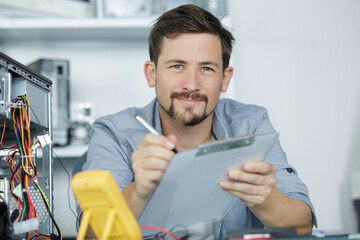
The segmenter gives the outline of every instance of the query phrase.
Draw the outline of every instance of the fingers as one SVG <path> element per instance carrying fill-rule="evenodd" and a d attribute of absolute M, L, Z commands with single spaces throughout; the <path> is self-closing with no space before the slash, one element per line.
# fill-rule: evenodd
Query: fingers
<path fill-rule="evenodd" d="M 132 166 L 134 174 L 135 181 L 136 191 L 141 198 L 146 198 L 153 188 L 158 180 L 161 178 L 174 154 L 172 150 L 175 146 L 176 140 L 175 136 L 164 137 L 164 136 L 152 134 L 147 134 L 144 138 L 139 144 L 137 149 L 133 152 L 132 157 Z"/>
<path fill-rule="evenodd" d="M 246 206 L 251 207 L 258 206 L 262 205 L 271 193 L 275 185 L 275 181 L 271 180 L 268 184 L 262 185 L 258 185 L 252 184 L 248 182 L 241 182 L 224 180 L 220 182 L 220 186 L 226 191 L 229 193 L 238 197 L 244 202 Z"/>
<path fill-rule="evenodd" d="M 148 145 L 143 147 L 139 147 L 133 154 L 133 165 L 134 163 L 136 164 L 138 159 L 149 159 L 151 158 L 160 159 L 164 161 L 168 161 L 172 158 L 174 154 L 171 150 L 172 149 L 165 148 L 164 146 L 154 145 Z M 142 163 L 140 164 L 144 164 L 147 162 L 143 161 L 139 161 Z"/>
<path fill-rule="evenodd" d="M 239 182 L 245 182 L 250 183 L 256 185 L 261 185 L 263 180 L 260 176 L 259 178 L 259 174 L 246 172 L 243 170 L 230 170 L 227 174 L 227 176 L 230 181 Z"/>
<path fill-rule="evenodd" d="M 220 182 L 220 186 L 225 190 L 229 191 L 233 191 L 245 194 L 251 196 L 265 195 L 269 194 L 269 190 L 274 186 L 273 184 L 265 185 L 256 185 L 246 182 L 240 182 L 224 180 Z"/>
<path fill-rule="evenodd" d="M 263 162 L 248 162 L 243 165 L 242 170 L 232 170 L 228 171 L 227 176 L 231 182 L 232 181 L 245 182 L 250 183 L 256 185 L 261 185 L 265 184 L 264 181 L 267 180 L 267 181 L 275 175 L 276 171 L 275 167 L 272 164 Z"/>
<path fill-rule="evenodd" d="M 251 195 L 237 191 L 233 191 L 229 190 L 227 192 L 235 196 L 240 198 L 244 203 L 247 207 L 252 208 L 257 206 L 261 206 L 265 202 L 267 198 L 270 194 L 272 192 L 268 192 L 270 193 L 266 195 Z"/>
<path fill-rule="evenodd" d="M 230 170 L 227 174 L 228 180 L 222 180 L 219 185 L 226 191 L 238 197 L 249 207 L 257 205 L 261 205 L 271 193 L 275 185 L 275 177 L 276 169 L 272 164 L 264 162 L 249 162 L 244 164 L 241 170 Z"/>
<path fill-rule="evenodd" d="M 173 149 L 175 146 L 176 140 L 176 136 L 174 135 L 170 135 L 166 137 L 175 145 L 171 148 Z"/>
<path fill-rule="evenodd" d="M 161 159 L 153 157 L 150 157 L 144 162 L 142 167 L 145 169 L 151 170 L 155 170 L 164 171 L 166 168 L 168 164 L 168 160 L 166 159 Z M 171 156 L 170 153 L 169 156 Z M 136 162 L 135 165 L 137 164 Z"/>
<path fill-rule="evenodd" d="M 142 148 L 151 145 L 156 145 L 167 149 L 172 150 L 175 146 L 176 139 L 175 136 L 171 135 L 167 137 L 165 137 L 161 135 L 157 135 L 149 133 L 144 138 L 139 144 L 137 149 Z"/>
<path fill-rule="evenodd" d="M 151 134 L 147 134 L 144 138 L 139 144 L 137 150 L 133 154 L 132 159 L 133 157 L 133 164 L 137 165 L 139 163 L 144 167 L 149 168 L 160 169 L 164 169 L 166 163 L 157 163 L 158 160 L 162 160 L 168 162 L 172 158 L 174 154 L 171 150 L 173 149 L 175 144 L 173 139 L 169 139 L 163 136 L 159 135 Z"/>
<path fill-rule="evenodd" d="M 272 164 L 264 162 L 248 162 L 243 165 L 242 169 L 247 172 L 252 173 L 256 173 L 264 175 L 270 174 L 273 172 L 275 172 L 275 168 Z"/>
<path fill-rule="evenodd" d="M 138 192 L 139 196 L 146 198 L 155 186 L 158 179 L 160 179 L 163 174 L 163 171 L 157 170 L 150 170 L 142 169 L 138 172 L 135 183 L 137 192 Z"/>

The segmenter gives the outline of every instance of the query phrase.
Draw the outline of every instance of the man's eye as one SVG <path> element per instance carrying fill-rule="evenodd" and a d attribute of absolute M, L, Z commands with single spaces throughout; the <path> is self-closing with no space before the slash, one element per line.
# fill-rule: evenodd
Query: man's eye
<path fill-rule="evenodd" d="M 209 67 L 203 67 L 202 70 L 205 71 L 211 71 L 213 70 Z"/>
<path fill-rule="evenodd" d="M 172 67 L 175 69 L 182 69 L 182 65 L 173 65 Z"/>

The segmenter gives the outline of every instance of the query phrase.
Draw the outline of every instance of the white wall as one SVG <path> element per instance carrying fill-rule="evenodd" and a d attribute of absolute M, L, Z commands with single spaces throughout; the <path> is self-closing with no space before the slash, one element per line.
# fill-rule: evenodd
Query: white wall
<path fill-rule="evenodd" d="M 356 232 L 356 219 L 350 193 L 350 176 L 353 171 L 360 171 L 360 0 L 229 0 L 229 7 L 237 42 L 234 53 L 236 97 L 240 101 L 265 106 L 268 110 L 273 124 L 281 135 L 280 139 L 290 161 L 298 170 L 301 178 L 309 187 L 311 198 L 316 209 L 319 229 L 335 232 Z"/>

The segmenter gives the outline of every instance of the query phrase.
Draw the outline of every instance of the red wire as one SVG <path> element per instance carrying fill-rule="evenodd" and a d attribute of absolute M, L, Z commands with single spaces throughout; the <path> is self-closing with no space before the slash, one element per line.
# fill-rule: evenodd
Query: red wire
<path fill-rule="evenodd" d="M 27 131 L 28 135 L 27 133 L 28 137 L 27 135 L 28 139 L 28 142 L 31 142 L 30 137 L 30 132 L 28 119 L 27 112 L 24 107 L 22 107 L 22 111 L 23 121 L 25 122 L 25 126 L 24 126 Z"/>
<path fill-rule="evenodd" d="M 29 208 L 29 216 L 28 220 L 29 219 L 36 217 L 36 214 L 34 206 L 29 192 L 29 186 L 28 188 L 29 182 L 29 176 L 27 175 L 25 175 L 25 184 L 26 194 L 28 198 Z"/>
<path fill-rule="evenodd" d="M 25 123 L 25 124 L 24 128 L 26 129 L 27 137 L 27 139 L 25 135 L 24 137 L 25 147 L 27 149 L 29 149 L 29 145 L 31 142 L 30 138 L 30 134 L 29 134 L 30 132 L 28 120 L 27 115 L 27 113 L 24 107 L 22 107 L 22 112 L 23 120 Z"/>
<path fill-rule="evenodd" d="M 170 236 L 176 240 L 180 240 L 179 238 L 170 232 L 167 231 L 158 227 L 154 226 L 148 226 L 144 225 L 146 226 L 140 226 L 140 229 L 150 229 L 155 230 L 159 232 L 163 233 Z"/>
<path fill-rule="evenodd" d="M 16 117 L 17 129 L 19 133 L 20 137 L 22 137 L 22 134 L 20 126 L 19 117 L 18 116 Z M 18 143 L 21 144 L 21 143 L 22 142 Z M 20 142 L 20 139 L 19 140 Z"/>
<path fill-rule="evenodd" d="M 1 138 L 1 142 L 0 143 L 1 143 L 1 147 L 6 148 L 6 149 L 11 148 L 17 145 L 15 144 L 14 144 L 10 146 L 4 146 L 3 143 L 3 139 L 5 131 L 6 125 L 6 116 L 4 116 L 4 125 L 2 134 Z"/>
<path fill-rule="evenodd" d="M 18 168 L 15 173 L 15 167 L 14 160 L 9 156 L 12 161 L 8 160 L 8 164 L 9 164 L 13 174 L 15 176 L 9 184 L 9 188 L 15 179 L 19 184 L 18 180 L 22 178 L 18 171 L 29 170 L 32 166 L 32 157 L 29 157 L 30 153 L 31 142 L 30 133 L 30 126 L 29 117 L 24 106 L 20 109 L 12 109 L 12 113 L 22 113 L 22 115 L 15 116 L 15 130 L 19 138 L 19 145 L 18 147 L 23 156 L 26 156 L 25 159 L 21 159 L 24 169 Z M 26 190 L 25 193 L 27 197 L 29 206 L 28 213 L 28 219 L 36 218 L 36 210 L 30 195 L 29 188 L 29 182 L 37 178 L 38 172 L 36 171 L 33 177 L 28 176 L 30 175 L 25 174 L 24 184 L 23 188 Z M 50 235 L 46 235 L 41 234 L 38 230 L 32 232 L 35 236 L 31 238 L 30 232 L 26 232 L 26 239 L 36 239 L 38 238 L 51 239 Z M 4 117 L 4 126 L 3 133 L 1 137 L 1 146 L 5 148 L 2 144 L 3 138 L 5 133 L 6 119 Z M 25 206 L 21 202 L 20 198 L 16 198 L 18 202 L 18 209 Z M 18 221 L 20 214 L 19 215 L 16 221 Z M 14 102 L 18 102 L 16 98 Z M 18 145 L 14 144 L 10 147 Z"/>
<path fill-rule="evenodd" d="M 51 237 L 40 233 L 38 230 L 35 230 L 35 233 L 33 230 L 32 233 L 36 235 L 35 236 L 31 238 L 31 240 L 39 238 L 44 238 L 50 240 L 51 240 Z"/>
<path fill-rule="evenodd" d="M 7 158 L 6 159 L 6 160 L 11 170 L 12 174 L 14 174 L 14 172 L 13 167 L 9 161 L 9 157 Z"/>

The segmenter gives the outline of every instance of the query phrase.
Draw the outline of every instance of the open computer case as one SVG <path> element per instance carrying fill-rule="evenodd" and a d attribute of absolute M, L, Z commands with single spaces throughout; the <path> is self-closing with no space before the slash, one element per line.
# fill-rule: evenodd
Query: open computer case
<path fill-rule="evenodd" d="M 0 183 L 1 223 L 4 229 L 0 229 L 0 239 L 24 239 L 44 235 L 52 239 L 54 221 L 52 213 L 53 212 L 52 147 L 51 141 L 52 133 L 51 118 L 52 82 L 46 78 L 34 72 L 25 66 L 6 55 L 0 52 L 0 131 L 1 136 L 0 153 Z"/>

